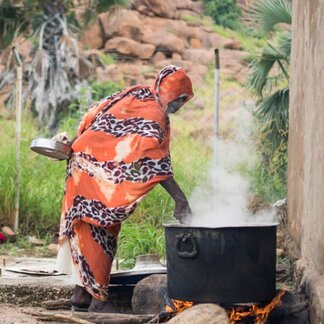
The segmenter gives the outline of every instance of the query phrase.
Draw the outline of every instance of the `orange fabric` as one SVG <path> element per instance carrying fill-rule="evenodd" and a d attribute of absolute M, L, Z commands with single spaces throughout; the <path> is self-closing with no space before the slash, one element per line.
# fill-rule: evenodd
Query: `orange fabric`
<path fill-rule="evenodd" d="M 90 107 L 80 124 L 77 134 L 77 138 L 72 146 L 73 154 L 68 162 L 66 183 L 61 216 L 60 243 L 66 236 L 70 242 L 73 261 L 78 267 L 82 281 L 86 289 L 96 298 L 103 300 L 108 298 L 109 275 L 116 247 L 117 238 L 121 222 L 131 214 L 144 196 L 158 183 L 173 176 L 169 152 L 170 130 L 168 117 L 166 113 L 167 103 L 185 94 L 187 102 L 193 95 L 191 82 L 182 69 L 170 65 L 162 70 L 156 80 L 154 87 L 147 87 L 139 86 L 128 88 L 104 99 Z"/>

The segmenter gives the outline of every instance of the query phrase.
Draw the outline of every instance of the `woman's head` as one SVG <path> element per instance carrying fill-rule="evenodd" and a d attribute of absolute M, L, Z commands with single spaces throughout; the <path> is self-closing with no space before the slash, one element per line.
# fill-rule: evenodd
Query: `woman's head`
<path fill-rule="evenodd" d="M 190 79 L 187 75 L 182 68 L 170 65 L 162 69 L 159 73 L 155 81 L 154 89 L 158 96 L 160 100 L 162 106 L 166 111 L 168 113 L 173 113 L 180 109 L 181 106 L 192 98 L 193 96 L 192 84 Z"/>

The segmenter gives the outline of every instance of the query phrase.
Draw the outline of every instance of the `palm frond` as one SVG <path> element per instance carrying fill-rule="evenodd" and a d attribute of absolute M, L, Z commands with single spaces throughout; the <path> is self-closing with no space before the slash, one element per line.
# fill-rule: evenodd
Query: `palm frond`
<path fill-rule="evenodd" d="M 292 20 L 292 16 L 291 1 L 289 0 L 262 0 L 260 1 L 256 1 L 251 11 L 251 19 L 261 26 L 262 29 L 266 32 L 273 31 L 275 26 L 282 23 L 290 25 Z"/>
<path fill-rule="evenodd" d="M 287 61 L 290 62 L 291 47 L 292 39 L 292 35 L 291 31 L 285 31 L 278 34 L 276 41 L 278 48 L 279 51 L 285 56 Z"/>
<path fill-rule="evenodd" d="M 265 86 L 269 80 L 274 80 L 276 82 L 283 77 L 289 82 L 289 77 L 288 73 L 290 60 L 291 32 L 286 32 L 284 33 L 279 33 L 275 39 L 273 44 L 269 42 L 265 45 L 261 52 L 250 64 L 250 73 L 248 81 L 248 86 L 257 96 L 262 97 L 263 95 L 263 90 Z M 274 75 L 275 66 L 279 67 L 279 71 L 277 68 L 277 76 Z"/>
<path fill-rule="evenodd" d="M 262 97 L 263 95 L 263 90 L 266 84 L 269 77 L 269 74 L 276 61 L 275 59 L 267 57 L 261 57 L 263 58 L 255 59 L 253 60 L 250 65 L 250 73 L 248 81 L 248 86 L 257 96 Z"/>
<path fill-rule="evenodd" d="M 260 128 L 261 132 L 266 133 L 269 140 L 275 143 L 281 140 L 285 137 L 287 137 L 288 131 L 289 102 L 289 89 L 285 88 L 277 91 L 260 101 L 257 106 L 256 115 L 260 122 Z"/>

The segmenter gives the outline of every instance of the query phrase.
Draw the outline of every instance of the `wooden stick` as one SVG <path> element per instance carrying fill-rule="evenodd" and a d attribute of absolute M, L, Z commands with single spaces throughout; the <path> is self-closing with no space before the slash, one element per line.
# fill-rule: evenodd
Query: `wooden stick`
<path fill-rule="evenodd" d="M 75 316 L 71 313 L 70 315 L 60 314 L 52 313 L 52 312 L 32 311 L 23 311 L 23 312 L 33 316 L 35 316 L 43 320 L 51 320 L 56 321 L 54 320 L 59 320 L 76 323 L 83 324 L 91 324 L 93 323 Z"/>
<path fill-rule="evenodd" d="M 20 153 L 21 131 L 21 126 L 22 104 L 22 63 L 20 59 L 19 55 L 16 51 L 15 47 L 13 47 L 12 50 L 14 54 L 17 66 L 16 94 L 16 172 L 15 187 L 16 191 L 15 196 L 15 200 L 14 223 L 14 230 L 16 234 L 18 233 L 19 221 L 19 210 L 20 188 L 20 179 L 21 175 L 20 166 L 21 168 L 20 161 Z"/>
<path fill-rule="evenodd" d="M 86 313 L 78 312 L 73 313 L 65 311 L 60 311 L 60 313 L 49 312 L 43 311 L 23 311 L 33 316 L 41 317 L 45 320 L 47 319 L 54 320 L 58 319 L 67 321 L 71 321 L 77 323 L 87 323 L 116 324 L 136 324 L 147 323 L 157 315 L 142 315 L 132 314 L 110 313 L 100 313 L 84 312 Z"/>
<path fill-rule="evenodd" d="M 71 308 L 71 303 L 69 299 L 58 299 L 60 300 L 55 300 L 43 301 L 41 306 L 47 310 L 70 310 Z"/>

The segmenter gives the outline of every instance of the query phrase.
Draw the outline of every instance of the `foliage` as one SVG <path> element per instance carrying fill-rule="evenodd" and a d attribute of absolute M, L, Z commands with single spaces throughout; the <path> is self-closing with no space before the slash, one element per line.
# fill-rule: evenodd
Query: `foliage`
<path fill-rule="evenodd" d="M 258 146 L 262 159 L 257 169 L 258 183 L 255 182 L 255 187 L 267 200 L 272 198 L 273 195 L 277 198 L 281 198 L 286 195 L 287 160 L 288 123 L 289 117 L 288 111 L 289 107 L 289 72 L 291 41 L 291 32 L 288 28 L 280 29 L 277 24 L 287 24 L 291 23 L 291 3 L 287 0 L 263 0 L 256 3 L 253 9 L 253 16 L 255 21 L 259 23 L 265 32 L 271 32 L 270 39 L 259 54 L 253 59 L 250 65 L 250 74 L 248 85 L 251 90 L 258 100 L 255 115 L 259 125 L 256 135 Z M 274 194 L 270 193 L 271 189 Z"/>
<path fill-rule="evenodd" d="M 165 255 L 165 245 L 164 230 L 162 226 L 157 227 L 150 223 L 149 217 L 147 217 L 145 223 L 139 224 L 134 222 L 130 219 L 123 224 L 122 230 L 119 237 L 118 258 L 123 260 L 122 267 L 129 268 L 135 265 L 136 256 L 146 254 L 157 254 L 161 256 Z"/>
<path fill-rule="evenodd" d="M 124 85 L 120 84 L 110 81 L 104 82 L 98 82 L 96 81 L 91 83 L 92 93 L 94 102 L 95 101 L 97 101 L 110 95 L 121 90 L 122 90 L 123 86 Z"/>
<path fill-rule="evenodd" d="M 34 122 L 25 115 L 22 127 L 22 138 L 24 139 L 21 144 L 21 174 L 20 197 L 20 230 L 24 233 L 32 233 L 44 236 L 48 231 L 53 232 L 57 228 L 60 215 L 61 202 L 63 190 L 65 167 L 64 163 L 55 163 L 44 157 L 39 156 L 30 150 L 30 143 L 33 138 L 37 137 L 37 131 Z M 0 216 L 1 222 L 6 222 L 10 224 L 10 217 L 13 213 L 13 209 L 15 196 L 15 153 L 14 130 L 15 126 L 12 121 L 4 120 L 0 120 L 0 135 L 2 139 L 0 146 L 0 159 L 2 167 L 0 170 Z"/>
<path fill-rule="evenodd" d="M 23 96 L 24 101 L 30 99 L 32 103 L 33 111 L 37 114 L 39 122 L 47 126 L 52 130 L 56 128 L 59 114 L 66 109 L 78 96 L 78 90 L 82 85 L 81 79 L 84 83 L 92 72 L 92 65 L 84 56 L 78 44 L 75 25 L 84 26 L 82 22 L 77 23 L 75 11 L 82 5 L 74 1 L 68 1 L 58 0 L 54 1 L 26 0 L 22 2 L 3 0 L 4 5 L 0 10 L 0 42 L 7 44 L 20 34 L 32 41 L 33 47 L 30 53 L 32 62 L 25 62 Z M 12 86 L 15 80 L 15 65 L 12 54 L 9 53 L 5 71 L 0 77 L 0 90 L 7 85 Z M 89 1 L 88 6 L 83 7 L 85 16 L 88 10 L 106 10 L 113 5 L 126 3 L 126 0 L 113 0 L 105 1 Z M 14 103 L 14 91 L 8 99 L 8 103 Z"/>
<path fill-rule="evenodd" d="M 275 27 L 279 24 L 286 24 L 290 25 L 292 21 L 291 10 L 291 0 L 263 0 L 261 1 L 256 1 L 254 5 L 252 13 L 252 17 L 258 25 L 260 25 L 264 32 L 268 32 L 273 31 Z"/>
<path fill-rule="evenodd" d="M 219 25 L 233 29 L 237 29 L 239 25 L 239 19 L 241 15 L 241 12 L 239 8 L 236 3 L 236 0 L 204 0 L 204 5 L 205 13 L 213 18 L 214 22 Z"/>

